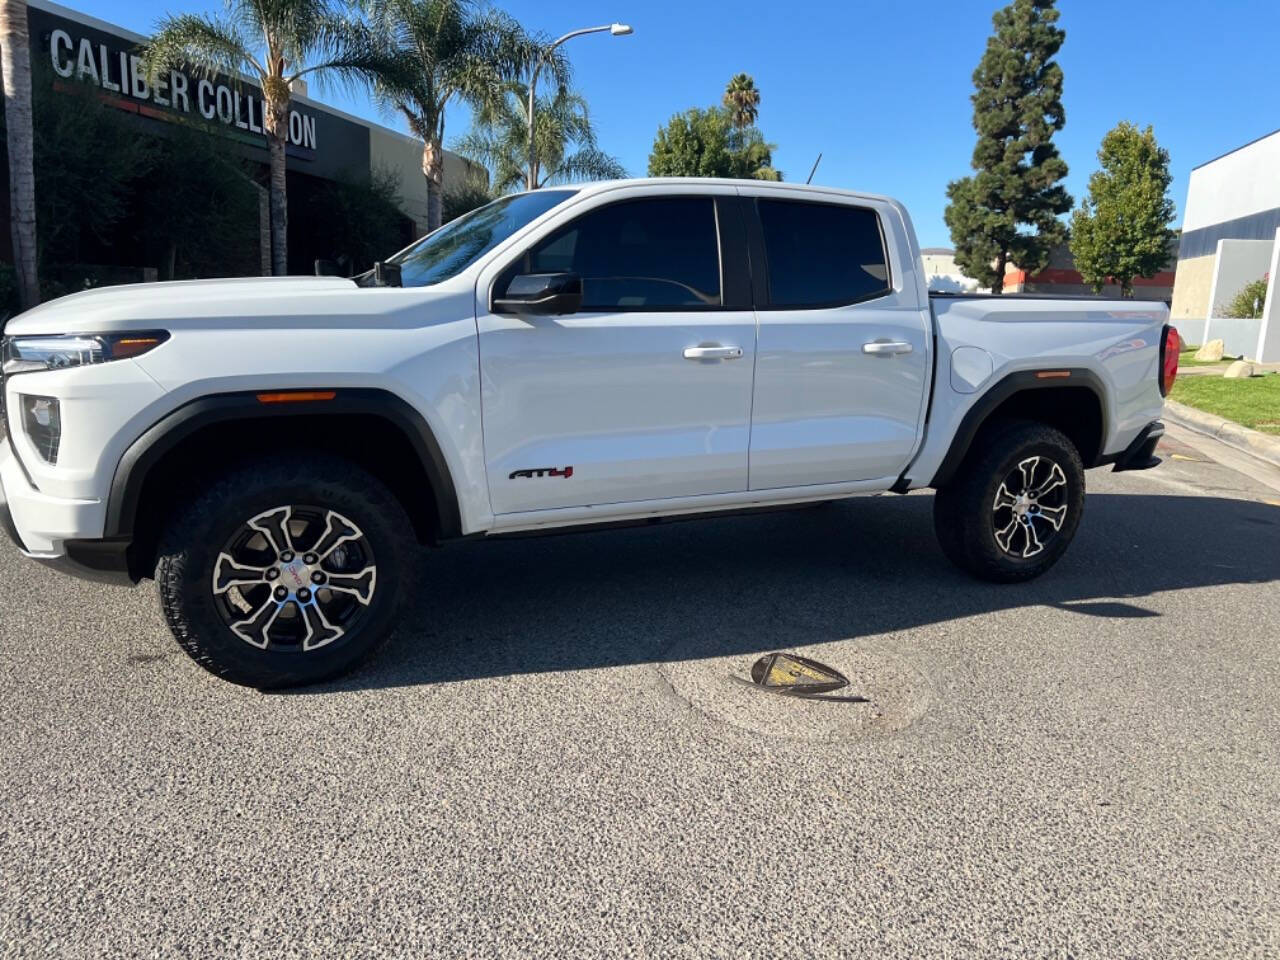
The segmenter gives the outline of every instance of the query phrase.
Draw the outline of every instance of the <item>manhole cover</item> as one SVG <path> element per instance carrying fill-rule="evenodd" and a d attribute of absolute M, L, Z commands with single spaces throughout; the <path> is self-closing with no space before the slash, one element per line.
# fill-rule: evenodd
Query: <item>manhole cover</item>
<path fill-rule="evenodd" d="M 760 657 L 751 667 L 751 679 L 754 684 L 766 691 L 783 695 L 811 699 L 842 702 L 861 703 L 869 702 L 866 697 L 855 695 L 836 695 L 836 691 L 849 687 L 849 680 L 837 670 L 815 660 L 792 654 L 775 652 Z"/>
<path fill-rule="evenodd" d="M 708 655 L 705 638 L 691 637 L 668 648 L 659 669 L 677 696 L 702 715 L 735 727 L 775 737 L 831 742 L 855 740 L 882 735 L 907 728 L 925 713 L 932 695 L 928 682 L 906 659 L 888 650 L 878 649 L 863 640 L 832 641 L 768 654 L 733 653 Z"/>

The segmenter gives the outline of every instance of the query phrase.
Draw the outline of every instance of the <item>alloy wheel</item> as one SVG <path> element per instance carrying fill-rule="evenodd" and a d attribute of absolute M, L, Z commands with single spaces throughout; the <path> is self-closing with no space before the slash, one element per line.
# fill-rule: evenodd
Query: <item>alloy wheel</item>
<path fill-rule="evenodd" d="M 259 649 L 307 652 L 331 645 L 348 635 L 367 614 L 377 586 L 377 569 L 369 543 L 358 526 L 334 510 L 289 504 L 265 511 L 246 521 L 226 543 L 213 565 L 212 590 L 219 613 L 234 636 Z"/>
<path fill-rule="evenodd" d="M 1031 558 L 1043 552 L 1052 542 L 1062 528 L 1068 512 L 1068 486 L 1066 476 L 1061 466 L 1047 457 L 1036 455 L 1020 461 L 999 486 L 993 504 L 993 526 L 996 543 L 1005 553 L 1018 558 Z"/>

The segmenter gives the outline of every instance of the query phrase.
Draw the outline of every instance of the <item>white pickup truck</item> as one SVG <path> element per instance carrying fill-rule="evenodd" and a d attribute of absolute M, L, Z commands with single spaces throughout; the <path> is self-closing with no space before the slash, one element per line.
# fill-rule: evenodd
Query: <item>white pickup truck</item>
<path fill-rule="evenodd" d="M 1177 372 L 1178 341 L 1163 303 L 929 295 L 912 226 L 903 206 L 884 197 L 820 188 L 750 182 L 651 179 L 509 195 L 445 226 L 358 278 L 304 277 L 177 282 L 95 289 L 56 300 L 11 320 L 2 345 L 7 438 L 0 446 L 0 521 L 24 554 L 85 575 L 157 580 L 164 613 L 179 643 L 203 667 L 234 682 L 266 687 L 319 681 L 350 669 L 389 635 L 410 581 L 411 549 L 419 544 L 772 507 L 933 486 L 936 535 L 946 556 L 977 577 L 1006 582 L 1033 578 L 1058 561 L 1082 520 L 1086 467 L 1154 467 L 1163 397 Z"/>

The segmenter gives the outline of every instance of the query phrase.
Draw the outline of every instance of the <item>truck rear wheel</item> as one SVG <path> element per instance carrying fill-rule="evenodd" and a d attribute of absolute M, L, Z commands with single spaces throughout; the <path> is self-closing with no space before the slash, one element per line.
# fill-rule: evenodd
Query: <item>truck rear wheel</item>
<path fill-rule="evenodd" d="M 1085 485 L 1083 464 L 1072 442 L 1058 430 L 1040 423 L 1010 422 L 995 426 L 979 437 L 951 484 L 937 492 L 934 503 L 935 532 L 945 555 L 958 566 L 980 579 L 1008 583 L 1033 579 L 1052 567 L 1067 549 L 1080 522 L 1084 507 Z"/>
<path fill-rule="evenodd" d="M 383 644 L 394 627 L 410 556 L 410 522 L 401 504 L 378 480 L 355 465 L 334 457 L 279 456 L 237 469 L 208 484 L 170 518 L 161 538 L 156 575 L 164 615 L 179 644 L 198 664 L 218 676 L 242 685 L 271 688 L 314 683 L 348 672 Z"/>

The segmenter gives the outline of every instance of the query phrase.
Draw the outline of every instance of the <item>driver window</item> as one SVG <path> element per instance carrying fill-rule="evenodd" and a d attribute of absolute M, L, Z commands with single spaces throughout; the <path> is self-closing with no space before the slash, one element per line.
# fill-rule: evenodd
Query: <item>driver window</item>
<path fill-rule="evenodd" d="M 721 303 L 720 259 L 714 199 L 708 197 L 641 199 L 616 203 L 589 212 L 532 248 L 498 285 L 503 289 L 515 273 L 577 272 L 583 279 L 583 311 L 604 311 L 720 307 Z"/>

